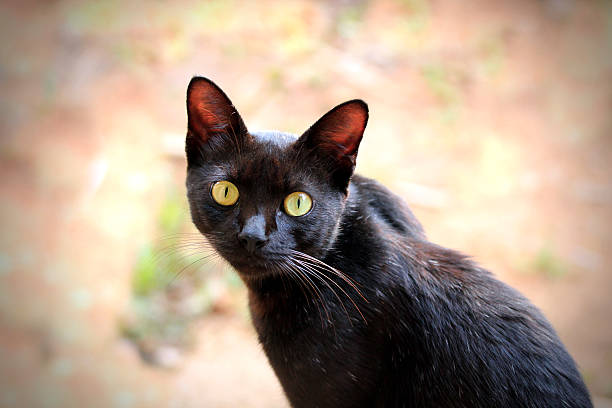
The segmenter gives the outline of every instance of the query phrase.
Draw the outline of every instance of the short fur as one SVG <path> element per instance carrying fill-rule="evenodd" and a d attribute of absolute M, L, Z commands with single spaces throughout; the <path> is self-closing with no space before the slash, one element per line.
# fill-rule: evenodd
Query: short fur
<path fill-rule="evenodd" d="M 188 88 L 187 187 L 193 222 L 219 252 L 235 268 L 248 287 L 251 315 L 263 348 L 293 407 L 592 407 L 590 397 L 576 366 L 547 320 L 524 297 L 461 254 L 428 242 L 418 221 L 398 197 L 373 180 L 353 174 L 358 147 L 367 122 L 368 108 L 363 101 L 350 101 L 331 110 L 300 137 L 278 132 L 250 133 L 228 98 L 216 85 L 204 78 L 194 78 Z M 283 198 L 296 190 L 309 193 L 315 205 L 307 215 L 292 217 L 283 211 Z M 212 183 L 225 179 L 237 185 L 241 197 L 234 206 L 222 207 L 210 195 Z M 247 230 L 259 244 L 259 249 L 247 248 L 239 237 Z"/>

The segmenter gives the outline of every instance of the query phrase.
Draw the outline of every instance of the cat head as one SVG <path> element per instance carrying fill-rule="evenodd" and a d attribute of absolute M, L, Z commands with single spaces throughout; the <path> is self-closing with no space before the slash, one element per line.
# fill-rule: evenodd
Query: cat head
<path fill-rule="evenodd" d="M 234 266 L 244 277 L 258 276 L 264 273 L 281 272 L 283 260 L 299 253 L 319 258 L 332 246 L 337 234 L 356 160 L 357 152 L 368 118 L 367 104 L 360 100 L 352 100 L 337 106 L 324 115 L 299 137 L 281 132 L 249 132 L 239 114 L 225 93 L 207 78 L 195 77 L 190 82 L 187 92 L 188 131 L 186 140 L 187 170 L 187 191 L 193 222 L 220 254 Z"/>

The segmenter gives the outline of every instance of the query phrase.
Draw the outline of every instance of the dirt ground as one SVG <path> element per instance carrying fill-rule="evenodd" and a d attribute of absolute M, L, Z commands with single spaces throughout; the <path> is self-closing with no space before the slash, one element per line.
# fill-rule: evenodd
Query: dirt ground
<path fill-rule="evenodd" d="M 275 128 L 299 133 L 336 103 L 358 97 L 369 102 L 370 120 L 360 151 L 358 172 L 381 181 L 408 201 L 432 241 L 468 253 L 503 280 L 518 288 L 544 311 L 575 358 L 599 407 L 612 407 L 612 250 L 612 3 L 605 1 L 468 1 L 438 0 L 201 2 L 182 0 L 174 2 L 6 1 L 0 5 L 0 171 L 0 390 L 0 407 L 284 407 L 288 406 L 245 314 L 246 298 L 239 288 L 238 305 L 211 312 L 194 323 L 195 340 L 187 351 L 166 350 L 175 363 L 164 369 L 144 363 L 135 347 L 121 335 L 120 322 L 132 306 L 132 277 L 139 249 L 159 236 L 155 219 L 168 191 L 183 193 L 184 163 L 181 152 L 185 129 L 185 88 L 192 74 L 209 76 L 227 92 L 251 129 Z"/>

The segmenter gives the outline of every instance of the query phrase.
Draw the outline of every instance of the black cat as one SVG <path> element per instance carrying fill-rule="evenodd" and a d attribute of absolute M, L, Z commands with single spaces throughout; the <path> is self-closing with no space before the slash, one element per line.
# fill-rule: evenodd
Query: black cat
<path fill-rule="evenodd" d="M 328 112 L 300 137 L 278 132 L 249 133 L 237 111 L 222 90 L 208 79 L 197 77 L 190 82 L 187 93 L 188 131 L 186 141 L 188 194 L 193 222 L 219 253 L 236 269 L 248 288 L 252 320 L 268 358 L 293 407 L 592 407 L 589 395 L 574 362 L 543 315 L 520 294 L 499 281 L 463 255 L 428 242 L 418 221 L 400 199 L 375 181 L 353 174 L 357 152 L 368 118 L 367 104 L 360 100 L 347 101 Z"/>

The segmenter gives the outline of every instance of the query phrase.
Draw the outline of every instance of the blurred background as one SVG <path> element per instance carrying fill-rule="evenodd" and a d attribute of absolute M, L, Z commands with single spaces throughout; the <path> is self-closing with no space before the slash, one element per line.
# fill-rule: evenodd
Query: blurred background
<path fill-rule="evenodd" d="M 567 0 L 467 1 L 447 0 L 227 1 L 3 1 L 0 5 L 0 225 L 0 407 L 288 407 L 251 327 L 243 284 L 223 261 L 206 259 L 189 219 L 184 186 L 185 90 L 192 75 L 209 76 L 226 91 L 251 129 L 277 129 L 300 133 L 332 106 L 355 97 L 369 102 L 370 119 L 358 160 L 358 172 L 381 181 L 406 199 L 434 242 L 466 252 L 504 281 L 520 289 L 548 316 L 579 365 L 598 407 L 612 407 L 612 246 L 612 2 Z"/>

